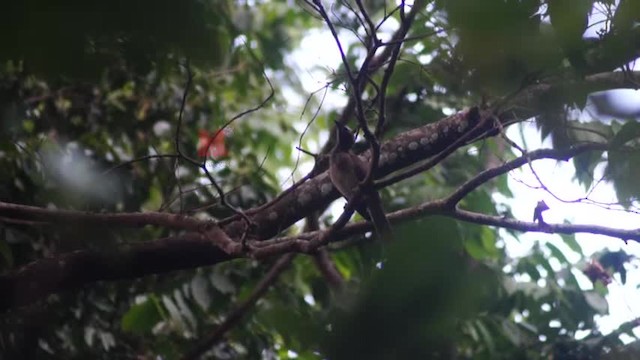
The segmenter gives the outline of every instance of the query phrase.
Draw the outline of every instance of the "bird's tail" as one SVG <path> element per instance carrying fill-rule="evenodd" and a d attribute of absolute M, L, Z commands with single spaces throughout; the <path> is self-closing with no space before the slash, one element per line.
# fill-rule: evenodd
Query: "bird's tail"
<path fill-rule="evenodd" d="M 380 197 L 377 191 L 374 190 L 367 194 L 367 207 L 370 218 L 374 226 L 376 232 L 379 237 L 384 241 L 389 241 L 393 240 L 393 236 L 391 226 L 382 207 Z"/>

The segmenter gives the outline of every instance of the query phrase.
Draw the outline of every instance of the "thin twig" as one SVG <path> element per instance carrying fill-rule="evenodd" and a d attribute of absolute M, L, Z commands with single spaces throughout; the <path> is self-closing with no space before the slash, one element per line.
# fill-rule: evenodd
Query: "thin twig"
<path fill-rule="evenodd" d="M 244 233 L 241 240 L 244 245 L 246 237 L 253 227 L 253 223 L 249 217 L 242 211 L 234 207 L 227 201 L 224 190 L 216 181 L 206 166 L 206 155 L 201 163 L 192 159 L 181 152 L 179 144 L 179 138 L 183 115 L 186 100 L 193 76 L 187 63 L 188 80 L 183 95 L 179 116 L 178 125 L 176 133 L 176 150 L 180 156 L 192 164 L 200 168 L 213 186 L 218 194 L 221 204 L 243 219 L 246 225 Z M 217 130 L 214 136 L 210 137 L 207 144 L 205 154 L 213 142 L 213 141 L 222 131 L 236 120 L 246 115 L 256 111 L 264 107 L 269 100 L 274 96 L 275 91 L 264 69 L 263 73 L 270 89 L 269 95 L 257 106 L 241 112 L 225 123 L 221 128 Z"/>
<path fill-rule="evenodd" d="M 328 90 L 329 84 L 327 84 L 319 89 L 315 91 L 308 96 L 300 115 L 301 120 L 311 100 L 314 95 L 324 89 L 324 92 L 321 99 L 319 104 L 311 118 L 307 123 L 305 127 L 300 135 L 296 149 L 315 158 L 317 158 L 317 155 L 313 155 L 310 153 L 302 149 L 302 142 L 303 138 L 306 134 L 317 117 L 325 101 Z M 300 160 L 300 154 L 297 154 L 296 161 L 290 174 L 285 180 L 282 184 L 284 185 L 290 179 L 294 182 L 294 175 L 298 168 Z"/>
<path fill-rule="evenodd" d="M 178 121 L 176 129 L 175 142 L 175 147 L 176 151 L 180 158 L 184 159 L 193 165 L 199 167 L 200 163 L 183 153 L 180 146 L 181 130 L 183 121 L 184 111 L 186 106 L 186 102 L 188 95 L 193 79 L 193 75 L 190 68 L 188 61 L 185 66 L 187 73 L 187 80 L 181 101 L 179 112 Z"/>
<path fill-rule="evenodd" d="M 386 120 L 386 93 L 392 75 L 393 75 L 396 64 L 400 54 L 400 50 L 404 42 L 398 42 L 397 45 L 393 45 L 387 67 L 384 72 L 380 87 L 379 110 L 378 119 L 375 130 L 375 135 L 378 139 L 380 137 L 384 128 Z M 401 23 L 400 29 L 398 31 L 402 38 L 406 36 L 414 18 L 413 17 L 409 17 Z M 400 12 L 403 13 L 403 7 Z"/>
<path fill-rule="evenodd" d="M 447 205 L 452 207 L 459 203 L 466 195 L 491 179 L 504 174 L 510 171 L 529 163 L 534 160 L 545 159 L 567 160 L 577 155 L 588 151 L 605 150 L 608 146 L 605 144 L 598 144 L 595 143 L 579 145 L 566 149 L 542 149 L 530 152 L 524 155 L 506 163 L 500 166 L 485 170 L 463 184 L 444 200 Z"/>
<path fill-rule="evenodd" d="M 181 158 L 180 154 L 155 154 L 153 155 L 149 155 L 143 156 L 123 162 L 108 169 L 101 173 L 100 176 L 105 176 L 116 170 L 124 167 L 129 166 L 137 162 L 139 162 L 154 159 L 160 159 L 167 158 L 172 159 Z"/>

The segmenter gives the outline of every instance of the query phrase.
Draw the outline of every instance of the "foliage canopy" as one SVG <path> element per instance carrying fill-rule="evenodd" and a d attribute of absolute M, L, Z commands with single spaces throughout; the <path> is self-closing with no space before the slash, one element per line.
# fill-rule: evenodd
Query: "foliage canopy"
<path fill-rule="evenodd" d="M 507 173 L 542 159 L 571 160 L 587 195 L 604 182 L 614 185 L 619 208 L 635 213 L 640 193 L 640 128 L 635 117 L 616 108 L 607 90 L 638 88 L 631 66 L 640 49 L 640 3 L 634 0 L 418 0 L 412 3 L 363 0 L 333 2 L 132 1 L 31 1 L 8 3 L 0 36 L 0 325 L 0 352 L 8 358 L 318 358 L 611 359 L 639 357 L 636 342 L 624 344 L 619 335 L 633 336 L 638 321 L 632 319 L 610 334 L 600 334 L 594 319 L 608 312 L 607 289 L 613 278 L 625 283 L 630 256 L 623 252 L 605 252 L 587 260 L 574 234 L 584 232 L 639 242 L 640 232 L 585 224 L 558 224 L 515 219 L 500 198 L 512 198 Z M 370 161 L 372 177 L 359 188 L 362 193 L 379 189 L 394 230 L 394 243 L 379 243 L 365 220 L 348 222 L 354 204 L 331 211 L 329 205 L 339 197 L 327 176 L 327 155 L 333 145 L 333 120 L 360 128 L 360 139 L 352 150 Z M 337 69 L 319 69 L 308 54 L 293 55 L 306 35 L 316 32 L 335 39 L 331 49 L 342 61 Z M 547 149 L 524 149 L 507 137 L 508 129 L 533 122 L 553 146 Z M 526 257 L 511 257 L 504 241 L 525 232 L 558 233 L 558 242 L 538 241 Z M 295 74 L 324 71 L 327 82 L 311 94 Z M 323 102 L 327 92 L 343 95 L 346 105 L 338 107 Z M 584 108 L 597 108 L 586 121 Z"/>

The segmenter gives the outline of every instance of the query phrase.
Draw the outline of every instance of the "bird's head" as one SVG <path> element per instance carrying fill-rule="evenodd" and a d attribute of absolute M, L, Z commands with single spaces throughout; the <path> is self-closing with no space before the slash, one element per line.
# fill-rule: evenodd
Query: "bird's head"
<path fill-rule="evenodd" d="M 339 150 L 347 151 L 351 149 L 355 141 L 353 132 L 346 126 L 336 121 L 335 121 L 336 135 L 337 135 L 336 140 L 336 148 Z"/>

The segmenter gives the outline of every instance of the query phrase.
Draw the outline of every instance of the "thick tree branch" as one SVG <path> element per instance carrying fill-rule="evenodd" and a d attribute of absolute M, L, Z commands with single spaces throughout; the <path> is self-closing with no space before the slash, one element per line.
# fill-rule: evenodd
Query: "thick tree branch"
<path fill-rule="evenodd" d="M 376 179 L 425 159 L 438 154 L 457 139 L 471 130 L 478 135 L 482 134 L 492 127 L 492 122 L 483 120 L 492 119 L 493 115 L 487 111 L 471 111 L 467 110 L 443 119 L 440 121 L 417 128 L 399 135 L 382 145 L 379 165 L 375 174 Z M 307 214 L 326 205 L 332 201 L 338 198 L 339 194 L 334 188 L 327 173 L 323 173 L 308 181 L 293 191 L 289 195 L 266 207 L 264 211 L 256 214 L 253 218 L 258 230 L 257 236 L 262 239 L 270 238 L 282 230 L 287 228 Z M 223 227 L 231 237 L 236 237 L 243 228 L 235 221 Z M 370 151 L 361 155 L 368 163 Z M 479 123 L 486 124 L 486 127 L 475 127 Z"/>
<path fill-rule="evenodd" d="M 469 122 L 467 110 L 427 125 L 405 132 L 382 144 L 381 148 L 380 163 L 375 175 L 377 179 L 423 160 L 436 156 L 462 136 L 477 123 L 482 123 L 487 126 L 477 129 L 478 136 L 493 129 L 493 119 L 495 115 L 489 111 L 480 111 L 478 117 L 473 122 Z M 340 196 L 333 188 L 326 172 L 308 181 L 286 196 L 271 204 L 253 218 L 258 230 L 258 237 L 264 239 L 269 238 L 299 220 L 306 214 L 315 209 L 321 208 Z M 540 84 L 532 86 L 515 98 L 512 107 L 497 117 L 502 124 L 510 124 L 523 121 L 539 114 L 539 109 L 545 98 L 560 93 L 569 93 L 577 89 L 585 89 L 590 92 L 633 87 L 624 73 L 619 72 L 592 75 L 580 80 L 555 84 Z M 236 220 L 223 227 L 232 237 L 241 230 Z M 370 153 L 365 151 L 361 156 L 368 160 Z M 640 76 L 640 72 L 635 72 L 635 76 Z"/>
<path fill-rule="evenodd" d="M 217 246 L 216 242 L 198 233 L 193 233 L 185 235 L 119 248 L 113 251 L 80 250 L 55 257 L 41 259 L 24 266 L 17 270 L 0 276 L 0 313 L 10 308 L 27 305 L 36 301 L 50 294 L 78 288 L 88 283 L 99 281 L 111 281 L 136 278 L 151 274 L 164 273 L 179 270 L 215 264 L 233 258 Z M 221 231 L 218 236 L 225 236 Z"/>

